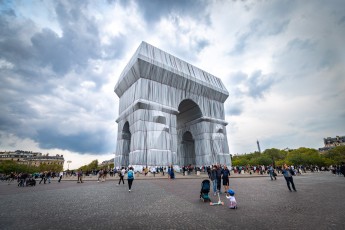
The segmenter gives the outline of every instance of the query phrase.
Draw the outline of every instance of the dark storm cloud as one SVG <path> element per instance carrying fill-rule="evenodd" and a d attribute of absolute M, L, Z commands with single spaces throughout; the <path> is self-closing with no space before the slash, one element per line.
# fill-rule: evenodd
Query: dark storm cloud
<path fill-rule="evenodd" d="M 108 100 L 101 96 L 102 86 L 110 80 L 91 71 L 90 61 L 110 61 L 121 58 L 127 41 L 121 36 L 111 38 L 109 44 L 104 47 L 101 43 L 101 36 L 95 20 L 86 13 L 87 1 L 55 2 L 55 11 L 61 33 L 56 32 L 49 28 L 40 28 L 32 20 L 19 15 L 14 8 L 1 9 L 0 20 L 0 89 L 2 93 L 0 101 L 0 130 L 23 139 L 27 138 L 37 141 L 40 147 L 64 149 L 82 153 L 102 154 L 113 151 L 114 147 L 109 144 L 115 142 L 108 137 L 114 138 L 107 127 L 102 124 L 90 126 L 94 119 L 113 119 L 114 114 L 109 114 L 108 110 L 104 111 L 102 103 Z M 79 121 L 73 135 L 59 131 L 59 128 L 67 128 L 75 126 L 69 118 Z M 94 87 L 85 88 L 85 93 L 80 93 L 83 81 L 94 83 Z M 77 117 L 83 117 L 83 124 Z"/>
<path fill-rule="evenodd" d="M 88 59 L 95 59 L 100 58 L 100 50 L 101 50 L 97 26 L 93 20 L 86 17 L 82 14 L 83 5 L 68 5 L 58 4 L 56 7 L 56 11 L 61 28 L 63 32 L 60 38 L 56 33 L 49 29 L 44 29 L 39 33 L 35 34 L 31 39 L 34 48 L 37 53 L 37 58 L 40 62 L 42 67 L 49 66 L 59 75 L 63 75 L 70 71 L 74 67 L 82 67 L 87 65 Z"/>
<path fill-rule="evenodd" d="M 262 19 L 253 19 L 249 24 L 247 28 L 244 28 L 245 32 L 239 31 L 237 34 L 237 39 L 232 50 L 231 49 L 230 55 L 239 55 L 245 52 L 245 50 L 249 44 L 256 41 L 256 39 L 261 39 L 259 38 L 270 36 L 274 36 L 281 33 L 285 31 L 289 23 L 289 20 L 280 19 L 274 20 L 268 20 L 266 21 Z"/>
<path fill-rule="evenodd" d="M 272 75 L 263 75 L 261 71 L 259 70 L 257 71 L 256 71 L 248 78 L 246 83 L 249 88 L 249 90 L 248 94 L 250 97 L 257 98 L 262 98 L 265 93 L 268 93 L 271 87 L 275 82 L 276 81 L 273 77 Z"/>
<path fill-rule="evenodd" d="M 196 47 L 195 49 L 198 54 L 200 51 L 201 51 L 210 44 L 209 40 L 205 39 L 201 39 L 196 42 Z"/>
<path fill-rule="evenodd" d="M 208 16 L 204 14 L 206 8 L 210 1 L 200 0 L 191 1 L 179 0 L 170 1 L 152 0 L 143 1 L 141 0 L 137 0 L 138 8 L 143 12 L 143 16 L 145 20 L 149 23 L 154 23 L 159 22 L 162 17 L 167 16 L 172 13 L 174 13 L 183 16 L 187 15 L 196 18 L 198 18 L 204 22 L 209 22 Z"/>
<path fill-rule="evenodd" d="M 236 101 L 238 102 L 233 101 L 235 102 L 230 102 L 225 105 L 226 109 L 225 114 L 228 116 L 238 116 L 242 114 L 243 110 L 243 106 L 242 101 Z"/>
<path fill-rule="evenodd" d="M 277 82 L 279 81 L 279 77 L 275 75 L 271 74 L 262 74 L 262 70 L 257 70 L 250 74 L 251 75 L 241 72 L 232 73 L 227 79 L 225 83 L 230 90 L 231 97 L 236 98 L 242 98 L 243 96 L 247 96 L 258 99 L 258 98 L 262 98 L 265 94 L 269 92 L 271 87 Z M 246 88 L 247 90 L 240 89 L 240 87 Z"/>
<path fill-rule="evenodd" d="M 101 130 L 96 131 L 91 133 L 83 132 L 79 132 L 75 134 L 70 135 L 62 134 L 55 130 L 47 129 L 41 129 L 37 131 L 37 135 L 34 136 L 33 139 L 38 142 L 40 147 L 46 149 L 52 149 L 56 148 L 66 150 L 68 150 L 80 153 L 103 154 L 109 152 L 109 149 L 114 149 L 114 146 L 109 145 L 113 142 L 106 133 Z"/>

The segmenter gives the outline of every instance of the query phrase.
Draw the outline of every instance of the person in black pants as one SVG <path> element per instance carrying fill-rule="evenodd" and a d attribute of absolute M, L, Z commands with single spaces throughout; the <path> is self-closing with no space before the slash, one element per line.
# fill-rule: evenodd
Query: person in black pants
<path fill-rule="evenodd" d="M 40 182 L 39 183 L 40 185 L 43 180 L 45 185 L 46 181 L 46 173 L 44 172 L 42 172 L 40 176 L 41 178 Z"/>
<path fill-rule="evenodd" d="M 294 184 L 292 175 L 294 175 L 294 173 L 292 169 L 285 164 L 283 168 L 282 173 L 283 174 L 285 179 L 287 183 L 287 186 L 290 192 L 292 191 L 290 185 L 291 183 L 292 188 L 296 193 L 297 191 Z"/>
<path fill-rule="evenodd" d="M 134 174 L 133 167 L 130 167 L 128 173 L 127 171 L 128 182 L 129 192 L 131 192 L 132 182 L 133 184 L 134 178 Z"/>
<path fill-rule="evenodd" d="M 120 178 L 118 184 L 118 186 L 121 182 L 122 181 L 124 185 L 124 180 L 125 170 L 123 166 L 121 170 L 119 173 Z"/>
<path fill-rule="evenodd" d="M 221 183 L 222 169 L 220 165 L 217 165 L 216 175 L 217 185 L 217 189 L 220 194 L 222 193 L 221 190 Z"/>

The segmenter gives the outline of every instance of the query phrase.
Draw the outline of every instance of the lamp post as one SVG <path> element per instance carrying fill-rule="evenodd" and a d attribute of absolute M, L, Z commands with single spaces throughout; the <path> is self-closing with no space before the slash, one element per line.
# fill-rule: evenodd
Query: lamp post
<path fill-rule="evenodd" d="M 73 162 L 69 160 L 67 161 L 68 165 L 68 171 L 69 169 L 69 164 Z"/>

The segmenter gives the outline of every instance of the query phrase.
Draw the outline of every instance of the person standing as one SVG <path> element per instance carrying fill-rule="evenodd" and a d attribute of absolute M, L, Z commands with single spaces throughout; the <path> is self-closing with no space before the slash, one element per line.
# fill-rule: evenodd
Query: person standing
<path fill-rule="evenodd" d="M 170 171 L 169 173 L 170 179 L 175 179 L 175 177 L 173 165 L 172 165 L 169 167 Z"/>
<path fill-rule="evenodd" d="M 83 178 L 82 180 L 83 176 L 83 172 L 81 169 L 78 173 L 77 171 L 78 176 L 78 180 L 77 183 L 83 183 Z"/>
<path fill-rule="evenodd" d="M 132 182 L 133 184 L 134 178 L 134 172 L 132 167 L 130 167 L 127 173 L 127 177 L 128 183 L 129 192 L 131 192 Z"/>
<path fill-rule="evenodd" d="M 340 167 L 340 173 L 343 174 L 344 178 L 345 176 L 345 164 L 343 161 Z"/>
<path fill-rule="evenodd" d="M 215 197 L 216 196 L 217 188 L 217 182 L 216 171 L 217 169 L 215 165 L 214 165 L 210 173 L 210 178 L 212 182 L 213 187 L 213 191 Z"/>
<path fill-rule="evenodd" d="M 294 184 L 293 177 L 292 178 L 293 173 L 292 169 L 285 164 L 284 165 L 282 172 L 287 183 L 287 186 L 290 192 L 292 191 L 290 185 L 291 184 L 294 191 L 297 192 L 297 191 Z"/>
<path fill-rule="evenodd" d="M 229 189 L 229 180 L 230 172 L 226 165 L 224 165 L 224 169 L 222 170 L 222 174 L 223 184 L 225 192 L 227 192 Z"/>
<path fill-rule="evenodd" d="M 221 183 L 222 173 L 222 169 L 220 165 L 218 163 L 217 167 L 216 172 L 217 185 L 217 189 L 220 195 L 222 193 L 221 190 Z"/>

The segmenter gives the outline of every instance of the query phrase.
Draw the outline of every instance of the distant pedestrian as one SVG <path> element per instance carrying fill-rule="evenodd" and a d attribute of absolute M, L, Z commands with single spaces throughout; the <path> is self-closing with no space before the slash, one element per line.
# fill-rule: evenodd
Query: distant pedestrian
<path fill-rule="evenodd" d="M 289 167 L 285 164 L 283 168 L 282 173 L 283 174 L 285 179 L 287 183 L 287 186 L 290 192 L 292 191 L 290 185 L 291 183 L 292 187 L 292 188 L 296 193 L 297 191 L 295 187 L 292 175 L 294 175 L 294 173 L 292 169 L 292 168 Z"/>
<path fill-rule="evenodd" d="M 168 170 L 169 178 L 171 179 L 175 179 L 175 177 L 173 165 L 171 165 Z"/>
<path fill-rule="evenodd" d="M 124 180 L 125 170 L 123 166 L 121 170 L 119 173 L 119 178 L 120 176 L 118 184 L 118 186 L 121 182 L 122 181 L 124 185 Z"/>
<path fill-rule="evenodd" d="M 50 170 L 46 175 L 46 177 L 48 181 L 48 183 L 51 183 L 51 179 L 52 173 Z"/>
<path fill-rule="evenodd" d="M 345 178 L 345 164 L 343 161 L 341 167 L 340 165 L 340 169 L 341 175 L 342 173 Z"/>
<path fill-rule="evenodd" d="M 272 179 L 276 180 L 277 178 L 276 177 L 276 173 L 274 172 L 274 168 L 270 165 L 268 170 L 271 180 L 274 180 Z"/>
<path fill-rule="evenodd" d="M 134 178 L 134 172 L 132 167 L 130 167 L 127 173 L 127 177 L 128 183 L 129 192 L 131 192 L 132 182 L 133 184 Z"/>
<path fill-rule="evenodd" d="M 41 179 L 39 183 L 40 185 L 43 180 L 44 184 L 46 183 L 46 172 L 41 172 L 40 177 Z"/>
<path fill-rule="evenodd" d="M 78 176 L 78 180 L 77 183 L 83 183 L 83 178 L 82 180 L 83 176 L 83 171 L 81 170 L 77 172 Z"/>
<path fill-rule="evenodd" d="M 59 174 L 59 178 L 58 182 L 60 183 L 63 176 L 63 172 L 60 172 Z"/>

